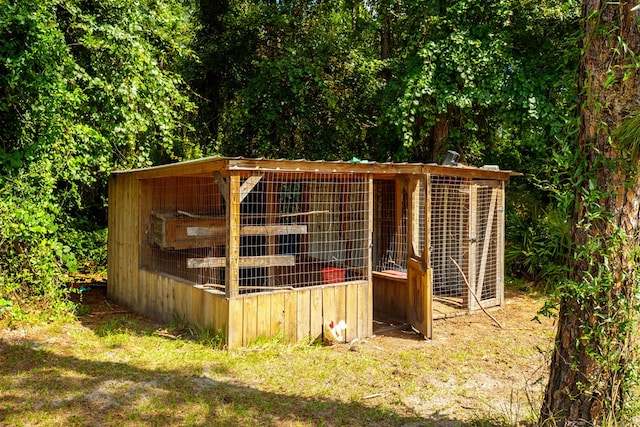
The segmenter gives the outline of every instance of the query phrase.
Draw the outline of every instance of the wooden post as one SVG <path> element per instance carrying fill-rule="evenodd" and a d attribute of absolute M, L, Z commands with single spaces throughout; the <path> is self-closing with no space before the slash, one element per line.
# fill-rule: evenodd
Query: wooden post
<path fill-rule="evenodd" d="M 470 289 L 475 293 L 477 292 L 476 284 L 477 282 L 477 270 L 476 266 L 477 252 L 477 199 L 477 185 L 472 183 L 469 186 L 470 190 L 469 195 L 469 207 L 468 230 L 469 245 L 468 256 L 468 271 L 467 275 Z M 474 298 L 468 298 L 468 311 L 473 312 L 479 308 Z"/>
<path fill-rule="evenodd" d="M 278 214 L 279 200 L 279 185 L 271 178 L 267 181 L 266 190 L 267 188 L 266 201 L 266 221 L 269 226 L 277 225 L 276 215 Z M 273 256 L 277 255 L 277 250 L 278 236 L 274 235 L 269 235 L 267 238 L 267 256 Z M 278 285 L 274 281 L 277 275 L 277 267 L 271 266 L 268 270 L 268 278 L 270 287 Z"/>
<path fill-rule="evenodd" d="M 500 181 L 500 188 L 498 197 L 499 201 L 498 206 L 496 248 L 496 261 L 497 265 L 496 274 L 496 294 L 499 306 L 503 306 L 504 302 L 504 257 L 505 235 L 505 181 Z"/>
<path fill-rule="evenodd" d="M 373 227 L 373 212 L 374 203 L 373 199 L 374 195 L 373 190 L 373 178 L 370 174 L 368 181 L 368 206 L 367 210 L 368 220 L 368 238 L 367 247 L 366 274 L 367 279 L 366 286 L 366 298 L 361 300 L 365 305 L 360 309 L 367 314 L 364 317 L 364 325 L 359 325 L 360 337 L 366 337 L 373 334 L 373 285 L 372 272 L 373 268 L 372 261 L 372 251 L 373 243 L 372 239 Z"/>
<path fill-rule="evenodd" d="M 424 201 L 425 205 L 424 208 L 425 212 L 424 229 L 420 231 L 424 233 L 424 243 L 425 247 L 424 249 L 423 258 L 428 269 L 430 269 L 430 274 L 432 274 L 431 255 L 431 237 L 432 225 L 431 221 L 432 217 L 432 196 L 431 192 L 432 188 L 431 181 L 431 175 L 428 171 L 423 177 L 424 181 L 425 193 Z M 430 281 L 430 286 L 432 285 L 432 281 Z"/>
<path fill-rule="evenodd" d="M 424 201 L 425 205 L 424 208 L 425 212 L 424 229 L 420 231 L 424 233 L 424 248 L 422 258 L 427 268 L 427 277 L 426 292 L 427 304 L 426 313 L 429 317 L 428 318 L 427 330 L 425 332 L 425 336 L 428 340 L 433 338 L 433 269 L 431 265 L 431 218 L 432 214 L 431 207 L 431 173 L 427 173 L 423 175 L 425 191 Z"/>
<path fill-rule="evenodd" d="M 226 219 L 227 223 L 226 238 L 227 242 L 226 263 L 226 297 L 231 298 L 238 296 L 239 284 L 240 230 L 240 178 L 237 174 L 229 175 L 227 189 Z"/>

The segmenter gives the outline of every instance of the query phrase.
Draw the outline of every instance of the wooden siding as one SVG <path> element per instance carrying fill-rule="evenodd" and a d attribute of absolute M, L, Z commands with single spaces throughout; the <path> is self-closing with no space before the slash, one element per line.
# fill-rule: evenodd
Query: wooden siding
<path fill-rule="evenodd" d="M 137 280 L 139 248 L 138 238 L 139 190 L 139 182 L 131 177 L 122 175 L 111 175 L 109 185 L 108 236 L 108 297 L 115 302 L 135 310 L 144 301 L 144 295 L 138 286 Z"/>
<path fill-rule="evenodd" d="M 396 277 L 383 273 L 373 272 L 373 289 L 374 313 L 379 313 L 399 321 L 406 321 L 407 318 L 406 314 L 408 303 L 407 277 Z"/>
<path fill-rule="evenodd" d="M 262 338 L 282 337 L 288 341 L 295 342 L 306 339 L 322 339 L 324 322 L 345 320 L 347 324 L 346 339 L 351 340 L 372 335 L 371 314 L 367 303 L 369 282 L 365 281 L 352 282 L 329 286 L 302 288 L 291 291 L 249 294 L 227 299 L 223 294 L 161 274 L 140 270 L 137 276 L 140 290 L 147 296 L 135 308 L 137 312 L 163 322 L 170 322 L 175 316 L 185 322 L 218 331 L 222 331 L 227 338 L 228 349 L 249 345 Z"/>

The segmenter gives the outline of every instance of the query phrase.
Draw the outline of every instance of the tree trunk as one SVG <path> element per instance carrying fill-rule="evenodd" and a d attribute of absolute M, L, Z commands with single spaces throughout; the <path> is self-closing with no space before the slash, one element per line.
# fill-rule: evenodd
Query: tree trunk
<path fill-rule="evenodd" d="M 432 162 L 438 162 L 441 155 L 444 155 L 446 151 L 446 145 L 449 138 L 450 131 L 448 114 L 437 114 L 431 137 L 432 141 L 429 160 Z"/>
<path fill-rule="evenodd" d="M 581 119 L 578 137 L 579 163 L 576 173 L 576 195 L 572 229 L 574 258 L 571 278 L 576 285 L 565 288 L 561 297 L 557 333 L 541 415 L 541 425 L 584 426 L 615 422 L 630 387 L 625 379 L 629 372 L 631 326 L 634 315 L 632 304 L 638 284 L 637 278 L 640 219 L 638 208 L 640 201 L 640 183 L 636 172 L 637 164 L 615 144 L 615 131 L 630 112 L 638 110 L 638 95 L 640 91 L 640 77 L 631 52 L 640 53 L 637 15 L 631 10 L 634 4 L 624 1 L 617 3 L 594 0 L 584 0 L 582 13 L 584 25 L 583 54 L 580 71 L 581 97 Z"/>

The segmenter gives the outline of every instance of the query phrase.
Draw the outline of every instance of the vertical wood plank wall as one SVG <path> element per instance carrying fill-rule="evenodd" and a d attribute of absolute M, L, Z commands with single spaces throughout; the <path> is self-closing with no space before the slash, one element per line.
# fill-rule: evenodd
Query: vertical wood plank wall
<path fill-rule="evenodd" d="M 108 297 L 115 302 L 135 310 L 142 302 L 139 297 L 137 282 L 138 264 L 138 219 L 139 194 L 138 181 L 134 179 L 128 174 L 110 175 L 108 194 L 110 204 L 108 211 Z"/>
<path fill-rule="evenodd" d="M 281 337 L 287 341 L 296 342 L 305 339 L 322 339 L 324 322 L 345 320 L 348 326 L 345 339 L 349 340 L 372 335 L 372 327 L 368 304 L 364 303 L 368 297 L 370 285 L 367 281 L 350 282 L 333 286 L 302 288 L 291 291 L 249 294 L 231 298 L 165 275 L 139 270 L 139 287 L 147 296 L 146 302 L 135 308 L 137 312 L 168 323 L 175 316 L 185 322 L 223 332 L 227 339 L 227 348 L 235 348 L 249 345 L 261 338 Z"/>

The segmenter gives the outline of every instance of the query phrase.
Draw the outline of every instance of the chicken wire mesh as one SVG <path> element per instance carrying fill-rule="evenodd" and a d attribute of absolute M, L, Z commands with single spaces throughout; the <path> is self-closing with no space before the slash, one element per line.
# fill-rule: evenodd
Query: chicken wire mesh
<path fill-rule="evenodd" d="M 500 228 L 502 227 L 500 220 L 503 209 L 502 192 L 500 188 L 495 186 L 495 182 L 476 182 L 473 188 L 476 193 L 475 215 L 476 219 L 476 225 L 475 241 L 472 236 L 472 242 L 475 246 L 475 280 L 472 280 L 472 287 L 478 299 L 483 302 L 494 300 L 498 298 L 502 280 L 502 269 L 501 242 L 499 241 L 501 234 Z"/>
<path fill-rule="evenodd" d="M 499 241 L 501 222 L 499 213 L 502 209 L 502 192 L 496 181 L 479 181 L 457 177 L 432 176 L 430 184 L 431 212 L 431 229 L 430 238 L 433 296 L 435 301 L 451 309 L 476 309 L 478 305 L 489 306 L 500 302 L 496 300 L 501 279 L 499 275 L 501 262 Z"/>
<path fill-rule="evenodd" d="M 233 199 L 241 201 L 235 209 L 228 209 L 226 191 L 230 181 L 220 175 L 148 180 L 144 186 L 150 195 L 150 212 L 148 224 L 141 224 L 148 236 L 141 254 L 141 263 L 144 268 L 169 274 L 224 293 L 228 285 L 227 255 L 229 251 L 229 235 L 239 236 L 237 286 L 239 294 L 314 286 L 366 279 L 369 253 L 369 181 L 365 174 L 256 172 L 241 177 L 238 192 Z M 228 212 L 238 212 L 239 218 L 236 229 L 227 231 Z"/>
<path fill-rule="evenodd" d="M 420 257 L 425 247 L 425 236 L 429 236 L 429 261 L 432 273 L 432 294 L 434 301 L 434 317 L 440 317 L 459 311 L 477 308 L 474 293 L 485 307 L 493 304 L 498 296 L 500 276 L 500 212 L 502 205 L 502 193 L 497 181 L 476 181 L 469 178 L 459 177 L 430 175 L 428 186 L 421 182 L 418 188 L 418 212 L 412 216 L 417 223 L 413 228 L 418 234 L 418 247 L 414 249 L 416 256 Z M 408 208 L 410 198 L 406 188 L 394 180 L 375 180 L 374 185 L 374 271 L 406 279 L 407 270 Z M 430 215 L 429 230 L 426 229 L 426 203 L 429 199 Z"/>
<path fill-rule="evenodd" d="M 406 277 L 408 252 L 407 240 L 409 231 L 408 222 L 410 196 L 406 188 L 402 187 L 397 180 L 374 180 L 374 195 L 375 199 L 373 224 L 374 232 L 374 271 L 376 271 L 401 277 Z M 425 247 L 425 200 L 426 196 L 424 183 L 421 179 L 416 184 L 418 205 L 413 217 L 414 224 L 412 229 L 415 234 L 416 238 L 410 240 L 415 242 L 414 247 L 414 256 L 421 257 Z"/>
<path fill-rule="evenodd" d="M 375 199 L 373 224 L 374 228 L 374 251 L 375 271 L 401 276 L 406 275 L 407 267 L 407 192 L 399 187 L 395 180 L 375 180 L 374 185 L 374 195 Z"/>
<path fill-rule="evenodd" d="M 469 232 L 468 228 L 469 210 L 469 185 L 464 178 L 433 176 L 430 183 L 431 211 L 431 255 L 430 260 L 432 269 L 433 297 L 462 297 L 466 289 L 462 275 L 453 261 L 457 262 L 463 272 L 468 270 L 468 254 Z"/>

